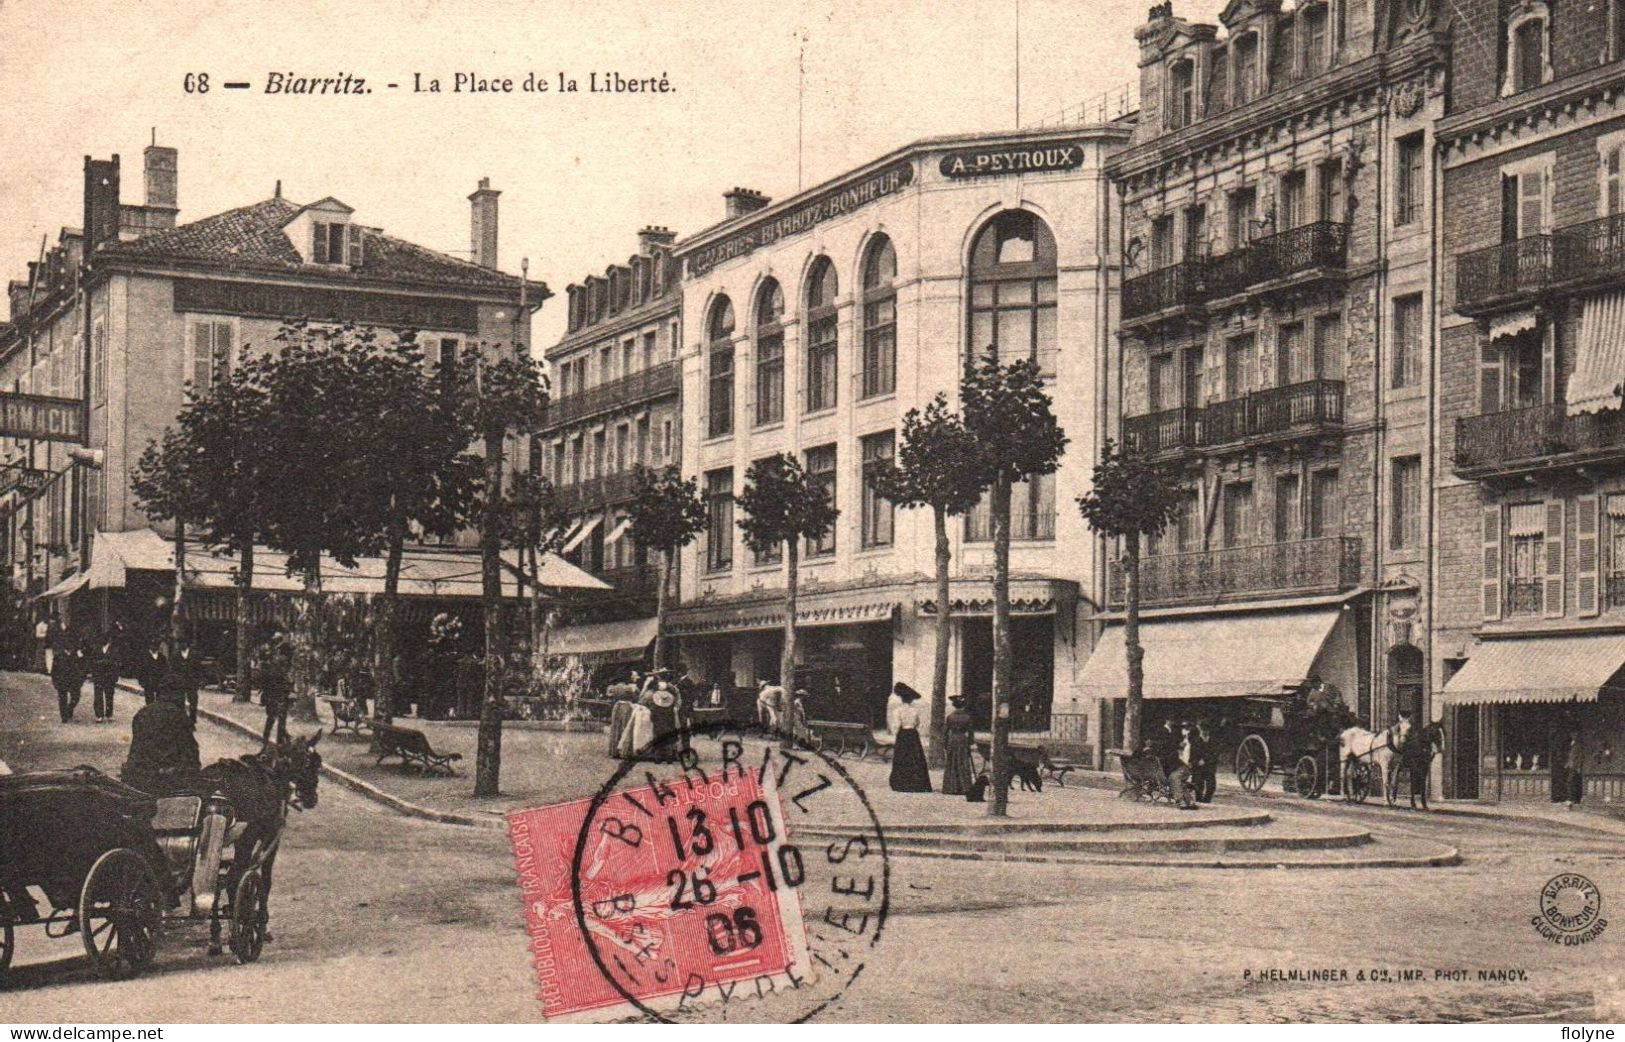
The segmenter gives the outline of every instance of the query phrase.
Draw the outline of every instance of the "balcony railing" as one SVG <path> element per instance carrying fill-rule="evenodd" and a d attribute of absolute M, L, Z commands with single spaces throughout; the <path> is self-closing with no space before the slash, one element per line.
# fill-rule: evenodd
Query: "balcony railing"
<path fill-rule="evenodd" d="M 1050 541 L 1055 537 L 1055 511 L 1032 511 L 1012 509 L 1010 521 L 1010 537 L 1013 542 Z M 992 519 L 990 511 L 977 511 L 966 516 L 965 537 L 966 542 L 990 542 L 992 538 Z"/>
<path fill-rule="evenodd" d="M 1125 450 L 1152 456 L 1192 449 L 1198 445 L 1200 409 L 1192 407 L 1182 407 L 1124 419 L 1123 442 Z"/>
<path fill-rule="evenodd" d="M 547 428 L 554 428 L 606 412 L 633 406 L 654 398 L 676 393 L 680 376 L 680 362 L 675 359 L 579 393 L 550 400 L 545 424 Z"/>
<path fill-rule="evenodd" d="M 1132 320 L 1176 308 L 1200 304 L 1206 297 L 1206 261 L 1192 260 L 1171 265 L 1127 280 L 1123 283 L 1121 306 L 1123 321 Z"/>
<path fill-rule="evenodd" d="M 1347 226 L 1337 222 L 1315 222 L 1255 240 L 1247 245 L 1209 261 L 1206 283 L 1209 297 L 1216 298 L 1240 294 L 1263 284 L 1322 269 L 1342 269 L 1345 263 L 1347 239 Z"/>
<path fill-rule="evenodd" d="M 620 593 L 633 596 L 653 596 L 657 591 L 659 580 L 659 570 L 655 564 L 646 564 L 604 569 L 597 574 L 600 579 L 614 587 Z"/>
<path fill-rule="evenodd" d="M 1320 538 L 1141 558 L 1140 565 L 1140 599 L 1143 606 L 1206 602 L 1269 595 L 1331 593 L 1353 588 L 1360 580 L 1361 541 L 1353 536 Z M 1122 606 L 1124 599 L 1122 562 L 1112 562 L 1108 598 L 1112 605 Z"/>
<path fill-rule="evenodd" d="M 1457 258 L 1456 310 L 1468 314 L 1533 296 L 1549 284 L 1552 274 L 1552 238 L 1547 235 L 1533 235 L 1461 255 Z"/>
<path fill-rule="evenodd" d="M 1340 380 L 1312 380 L 1251 393 L 1247 397 L 1247 434 L 1252 437 L 1265 437 L 1328 426 L 1339 426 L 1343 423 L 1344 385 Z"/>
<path fill-rule="evenodd" d="M 1625 457 L 1625 415 L 1615 408 L 1569 416 L 1563 403 L 1457 418 L 1454 469 L 1458 476 L 1474 477 L 1517 472 L 1549 464 L 1563 457 L 1577 463 Z"/>
<path fill-rule="evenodd" d="M 1543 610 L 1543 583 L 1540 579 L 1532 580 L 1509 579 L 1506 584 L 1506 614 L 1511 615 L 1540 615 Z"/>
<path fill-rule="evenodd" d="M 570 513 L 587 513 L 605 506 L 628 502 L 635 496 L 638 485 L 638 473 L 636 469 L 618 472 L 560 487 L 556 491 L 556 498 L 561 508 Z"/>
<path fill-rule="evenodd" d="M 1625 213 L 1612 216 L 1561 229 L 1552 236 L 1553 281 L 1588 280 L 1600 278 L 1617 278 L 1625 273 Z"/>

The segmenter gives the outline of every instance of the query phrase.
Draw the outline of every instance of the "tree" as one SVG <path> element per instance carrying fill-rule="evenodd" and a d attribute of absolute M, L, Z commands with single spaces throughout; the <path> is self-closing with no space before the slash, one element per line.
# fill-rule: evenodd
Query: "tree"
<path fill-rule="evenodd" d="M 743 515 L 738 523 L 751 550 L 763 556 L 782 546 L 786 570 L 785 624 L 780 669 L 779 683 L 791 700 L 795 695 L 796 613 L 800 539 L 817 540 L 828 534 L 840 514 L 826 491 L 791 455 L 781 453 L 753 462 L 747 470 L 739 504 Z"/>
<path fill-rule="evenodd" d="M 501 554 L 508 501 L 505 497 L 503 476 L 506 439 L 512 434 L 528 436 L 541 427 L 548 398 L 546 377 L 537 361 L 492 348 L 488 355 L 483 347 L 473 361 L 473 378 L 467 389 L 465 409 L 482 441 L 484 472 L 480 490 L 480 537 L 485 646 L 484 688 L 477 746 L 475 796 L 492 797 L 499 793 L 505 664 L 503 600 L 501 589 Z"/>
<path fill-rule="evenodd" d="M 541 637 L 546 621 L 542 608 L 543 594 L 542 574 L 546 555 L 557 552 L 566 540 L 571 513 L 558 502 L 552 483 L 540 473 L 523 471 L 514 474 L 505 498 L 503 544 L 517 549 L 517 562 L 510 568 L 518 582 L 521 599 L 527 600 L 529 609 L 528 648 L 533 658 L 541 646 Z"/>
<path fill-rule="evenodd" d="M 674 561 L 679 550 L 690 543 L 705 527 L 707 519 L 705 507 L 695 478 L 684 479 L 674 464 L 661 469 L 640 468 L 636 493 L 628 508 L 634 545 L 660 554 L 659 574 L 656 603 L 656 634 L 653 660 L 656 667 L 666 664 L 665 628 L 669 589 Z"/>
<path fill-rule="evenodd" d="M 155 521 L 172 521 L 175 532 L 174 565 L 174 587 L 170 605 L 170 639 L 172 644 L 182 638 L 182 602 L 185 578 L 186 518 L 199 516 L 205 508 L 198 487 L 198 474 L 205 449 L 193 438 L 174 428 L 166 428 L 157 439 L 149 443 L 138 460 L 131 482 L 139 506 Z"/>
<path fill-rule="evenodd" d="M 1143 670 L 1143 650 L 1139 638 L 1139 566 L 1141 537 L 1159 534 L 1177 517 L 1179 506 L 1179 487 L 1170 473 L 1135 452 L 1119 452 L 1113 441 L 1107 440 L 1093 472 L 1091 489 L 1076 499 L 1080 512 L 1093 531 L 1108 538 L 1121 540 L 1125 606 L 1124 639 L 1128 686 L 1124 722 L 1124 744 L 1131 753 L 1140 750 L 1144 675 Z"/>
<path fill-rule="evenodd" d="M 1027 358 L 1003 365 L 991 346 L 979 362 L 968 362 L 961 385 L 962 419 L 976 446 L 976 457 L 989 487 L 994 559 L 992 774 L 993 795 L 988 804 L 989 815 L 1002 816 L 1008 812 L 1008 750 L 1011 659 L 1009 624 L 1009 559 L 1012 486 L 1018 482 L 1054 472 L 1069 440 L 1056 419 L 1037 364 Z"/>
<path fill-rule="evenodd" d="M 887 462 L 874 466 L 866 476 L 878 493 L 903 508 L 931 507 L 934 517 L 937 616 L 930 713 L 930 754 L 933 767 L 944 762 L 945 710 L 951 627 L 949 604 L 950 552 L 947 518 L 965 513 L 975 507 L 984 491 L 983 469 L 977 465 L 974 441 L 959 417 L 950 412 L 946 395 L 939 392 L 923 411 L 913 408 L 905 414 L 895 463 Z"/>

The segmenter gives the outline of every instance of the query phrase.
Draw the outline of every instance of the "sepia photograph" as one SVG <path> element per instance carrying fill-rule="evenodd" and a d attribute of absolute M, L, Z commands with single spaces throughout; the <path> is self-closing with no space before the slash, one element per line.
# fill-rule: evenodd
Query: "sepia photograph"
<path fill-rule="evenodd" d="M 0 1 L 0 968 L 0 1017 L 14 1039 L 199 1039 L 208 1025 L 447 1025 L 707 1024 L 1146 1025 L 1541 1025 L 1544 1037 L 1605 1042 L 1625 1014 L 1625 810 L 1625 0 L 673 0 L 407 0 L 401 4 Z"/>

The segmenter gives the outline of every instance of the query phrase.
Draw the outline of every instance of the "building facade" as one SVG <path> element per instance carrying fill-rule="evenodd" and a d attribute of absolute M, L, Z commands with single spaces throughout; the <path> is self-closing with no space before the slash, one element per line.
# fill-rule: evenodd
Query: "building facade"
<path fill-rule="evenodd" d="M 561 551 L 567 559 L 614 586 L 615 594 L 582 606 L 574 625 L 553 634 L 555 650 L 587 656 L 593 661 L 639 660 L 651 638 L 660 564 L 631 538 L 625 508 L 636 492 L 639 467 L 661 467 L 681 461 L 680 385 L 682 322 L 678 267 L 671 254 L 675 236 L 668 228 L 650 226 L 638 232 L 638 250 L 627 261 L 567 287 L 567 331 L 546 353 L 554 393 L 544 428 L 536 437 L 534 458 L 571 517 Z"/>
<path fill-rule="evenodd" d="M 1443 113 L 1447 40 L 1425 3 L 1387 4 L 1364 0 L 1302 0 L 1288 11 L 1276 0 L 1232 0 L 1216 25 L 1187 22 L 1158 4 L 1140 30 L 1141 110 L 1132 143 L 1108 163 L 1120 206 L 1124 267 L 1116 405 L 1123 445 L 1169 464 L 1184 481 L 1179 519 L 1145 547 L 1141 575 L 1148 716 L 1228 716 L 1235 696 L 1299 691 L 1315 675 L 1336 687 L 1364 722 L 1384 728 L 1403 710 L 1427 714 L 1429 496 L 1432 450 L 1432 247 L 1436 210 L 1431 166 L 1432 122 Z M 1086 671 L 1086 687 L 1104 698 L 1120 697 L 1126 684 L 1121 626 L 1109 623 Z M 1114 562 L 1105 600 L 1120 619 L 1123 577 Z"/>
<path fill-rule="evenodd" d="M 751 552 L 738 529 L 735 502 L 751 462 L 782 451 L 794 455 L 827 487 L 841 514 L 833 532 L 801 553 L 797 684 L 807 689 L 810 717 L 884 726 L 886 694 L 895 680 L 929 691 L 936 605 L 931 511 L 899 510 L 873 492 L 864 474 L 895 454 L 903 416 L 942 391 L 954 403 L 964 359 L 994 346 L 1003 359 L 1033 358 L 1049 378 L 1058 418 L 1071 440 L 1059 473 L 1017 487 L 1012 514 L 1014 728 L 1085 744 L 1096 728 L 1075 688 L 1097 599 L 1096 542 L 1073 505 L 1099 451 L 1117 254 L 1109 234 L 1110 201 L 1102 164 L 1129 134 L 1126 125 L 1100 125 L 918 142 L 778 203 L 743 188 L 728 192 L 725 221 L 678 243 L 686 332 L 683 356 L 683 471 L 700 479 L 710 527 L 684 555 L 680 605 L 669 621 L 685 659 L 719 684 L 745 690 L 778 673 L 785 562 Z M 974 713 L 986 715 L 991 684 L 991 542 L 986 509 L 951 521 L 953 639 L 948 693 L 968 695 Z"/>
<path fill-rule="evenodd" d="M 1437 617 L 1432 673 L 1443 685 L 1447 795 L 1482 799 L 1616 801 L 1625 797 L 1625 766 L 1614 751 L 1625 746 L 1625 699 L 1618 674 L 1625 661 L 1625 427 L 1620 396 L 1625 360 L 1625 3 L 1565 5 L 1531 0 L 1472 0 L 1456 5 L 1450 108 L 1436 129 L 1446 219 L 1440 237 L 1440 305 Z"/>

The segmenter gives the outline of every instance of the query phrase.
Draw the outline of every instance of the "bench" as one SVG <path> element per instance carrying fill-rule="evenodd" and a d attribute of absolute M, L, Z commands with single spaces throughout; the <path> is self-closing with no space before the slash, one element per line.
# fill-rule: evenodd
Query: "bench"
<path fill-rule="evenodd" d="M 1121 762 L 1124 785 L 1118 797 L 1133 796 L 1136 800 L 1147 799 L 1154 803 L 1161 799 L 1170 803 L 1175 802 L 1168 778 L 1157 757 L 1148 753 L 1136 755 L 1122 755 Z"/>
<path fill-rule="evenodd" d="M 859 759 L 866 759 L 872 751 L 883 762 L 889 759 L 892 747 L 878 741 L 873 731 L 867 724 L 847 721 L 809 720 L 808 725 L 813 746 L 823 752 L 833 748 L 834 755 L 844 755 L 851 751 Z"/>
<path fill-rule="evenodd" d="M 1063 740 L 1046 740 L 1039 746 L 1042 757 L 1038 767 L 1043 776 L 1064 787 L 1066 775 L 1075 770 L 1088 769 L 1092 761 L 1093 746 L 1086 742 Z"/>
<path fill-rule="evenodd" d="M 454 776 L 457 772 L 451 765 L 463 757 L 460 753 L 438 753 L 431 747 L 424 732 L 374 721 L 372 725 L 378 765 L 391 756 L 398 757 L 402 768 L 415 765 L 422 773 L 436 772 Z"/>
<path fill-rule="evenodd" d="M 333 717 L 332 731 L 346 731 L 358 737 L 363 737 L 363 728 L 372 729 L 376 723 L 367 716 L 358 704 L 351 699 L 333 696 L 322 696 L 319 700 L 327 706 Z"/>

